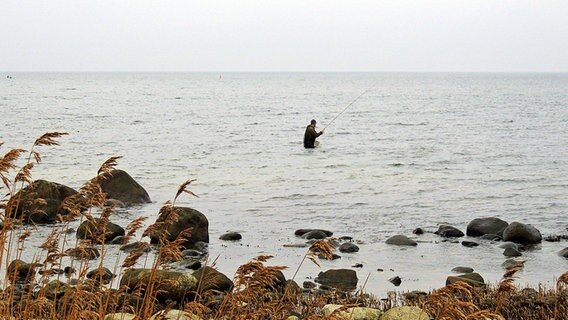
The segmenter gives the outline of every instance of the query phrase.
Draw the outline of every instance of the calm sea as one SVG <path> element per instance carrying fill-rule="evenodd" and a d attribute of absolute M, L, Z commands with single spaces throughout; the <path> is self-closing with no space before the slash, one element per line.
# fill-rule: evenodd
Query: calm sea
<path fill-rule="evenodd" d="M 477 240 L 481 246 L 469 249 L 458 243 L 444 242 L 433 234 L 414 236 L 411 231 L 418 227 L 434 232 L 440 223 L 450 224 L 464 231 L 469 221 L 478 217 L 496 216 L 509 222 L 517 221 L 534 225 L 544 235 L 568 235 L 568 74 L 485 74 L 277 73 L 16 73 L 0 77 L 0 141 L 4 142 L 1 153 L 13 147 L 29 148 L 36 138 L 48 131 L 68 131 L 60 146 L 39 148 L 44 161 L 33 170 L 33 178 L 51 180 L 76 188 L 95 175 L 101 163 L 112 156 L 123 156 L 118 166 L 131 174 L 149 193 L 154 203 L 118 211 L 112 220 L 124 226 L 135 217 L 146 216 L 153 222 L 162 203 L 173 198 L 179 185 L 188 179 L 198 179 L 189 186 L 200 198 L 180 197 L 177 204 L 196 208 L 208 217 L 210 225 L 210 262 L 231 279 L 238 266 L 261 254 L 275 255 L 269 264 L 289 266 L 284 275 L 291 278 L 307 249 L 284 246 L 304 242 L 293 234 L 299 228 L 323 228 L 334 232 L 334 236 L 352 236 L 361 250 L 334 261 L 323 261 L 320 268 L 310 262 L 304 262 L 296 279 L 299 283 L 315 278 L 319 271 L 363 264 L 357 271 L 360 287 L 364 285 L 366 291 L 382 295 L 391 290 L 435 289 L 442 286 L 454 266 L 470 266 L 494 284 L 504 272 L 501 263 L 506 259 L 496 243 Z M 516 283 L 553 286 L 556 278 L 568 270 L 568 260 L 556 255 L 568 242 L 545 242 L 533 251 L 522 253 L 527 262 Z M 329 124 L 316 149 L 307 151 L 301 146 L 304 129 L 313 117 L 322 128 Z M 37 247 L 54 226 L 39 227 L 26 245 L 25 260 L 41 252 Z M 417 247 L 401 248 L 385 245 L 386 238 L 401 233 L 420 241 Z M 236 243 L 219 241 L 217 237 L 228 231 L 239 231 L 244 238 Z M 400 275 L 402 286 L 394 287 L 387 279 Z M 371 89 L 330 124 L 357 96 Z M 117 248 L 109 248 L 109 254 L 117 254 Z"/>

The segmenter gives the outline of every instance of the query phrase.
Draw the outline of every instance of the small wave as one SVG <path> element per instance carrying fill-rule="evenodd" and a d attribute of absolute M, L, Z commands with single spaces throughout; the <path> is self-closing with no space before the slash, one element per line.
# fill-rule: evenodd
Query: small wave
<path fill-rule="evenodd" d="M 409 123 L 397 122 L 395 123 L 386 123 L 386 125 L 401 126 L 425 126 L 429 124 L 428 122 L 413 123 Z"/>

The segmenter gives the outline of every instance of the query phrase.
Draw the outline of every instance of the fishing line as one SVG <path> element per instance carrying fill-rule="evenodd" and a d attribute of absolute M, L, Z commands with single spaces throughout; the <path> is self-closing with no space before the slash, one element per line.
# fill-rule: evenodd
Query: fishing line
<path fill-rule="evenodd" d="M 374 88 L 374 87 L 375 86 L 371 87 L 366 90 L 357 97 L 348 105 L 338 114 L 321 130 L 324 130 L 332 123 L 351 106 L 360 98 L 368 92 Z"/>

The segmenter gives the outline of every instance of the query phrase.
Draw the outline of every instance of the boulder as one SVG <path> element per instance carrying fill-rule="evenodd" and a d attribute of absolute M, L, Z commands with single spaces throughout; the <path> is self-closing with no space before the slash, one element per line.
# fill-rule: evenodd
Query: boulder
<path fill-rule="evenodd" d="M 558 252 L 558 255 L 565 258 L 568 258 L 568 247 L 567 247 L 563 249 Z"/>
<path fill-rule="evenodd" d="M 474 272 L 472 273 L 468 273 L 456 276 L 448 276 L 446 281 L 446 285 L 452 284 L 460 281 L 471 285 L 475 287 L 481 287 L 485 286 L 485 283 L 483 277 L 479 274 Z"/>
<path fill-rule="evenodd" d="M 417 307 L 413 306 L 402 306 L 400 307 L 394 307 L 388 310 L 384 313 L 380 319 L 383 320 L 430 320 L 430 316 L 423 310 Z"/>
<path fill-rule="evenodd" d="M 71 287 L 65 283 L 61 281 L 57 280 L 52 280 L 43 287 L 42 290 L 45 297 L 51 300 L 53 300 L 58 299 L 64 295 L 67 290 L 70 290 Z"/>
<path fill-rule="evenodd" d="M 125 235 L 125 230 L 120 226 L 109 221 L 105 223 L 102 219 L 98 218 L 94 218 L 94 221 L 88 220 L 81 223 L 77 230 L 76 235 L 78 239 L 85 240 L 91 240 L 97 243 L 102 242 L 99 240 L 104 240 L 104 243 L 108 243 L 117 237 Z"/>
<path fill-rule="evenodd" d="M 209 243 L 208 222 L 206 216 L 197 210 L 186 207 L 169 207 L 163 206 L 154 225 L 154 230 L 148 233 L 151 239 L 151 243 L 156 243 L 160 244 L 161 237 L 168 241 L 172 241 L 176 240 L 179 234 L 184 231 L 191 228 L 190 233 L 185 236 L 185 241 L 184 245 L 186 248 L 190 248 L 198 241 Z"/>
<path fill-rule="evenodd" d="M 333 314 L 333 319 L 359 320 L 377 320 L 381 319 L 382 311 L 378 309 L 369 308 L 365 307 L 352 307 L 346 308 L 342 305 L 333 304 L 329 304 L 324 306 L 321 310 L 321 314 L 327 318 Z"/>
<path fill-rule="evenodd" d="M 151 199 L 145 189 L 139 184 L 126 172 L 119 169 L 115 169 L 106 174 L 102 174 L 95 178 L 99 183 L 103 192 L 107 194 L 107 198 L 110 199 L 118 200 L 126 205 L 146 203 L 150 203 Z"/>
<path fill-rule="evenodd" d="M 503 241 L 511 241 L 516 243 L 527 244 L 533 244 L 540 243 L 542 239 L 541 233 L 534 226 L 516 222 L 512 222 L 503 232 Z"/>
<path fill-rule="evenodd" d="M 117 276 L 112 273 L 112 271 L 105 267 L 99 267 L 99 268 L 89 271 L 86 276 L 89 279 L 91 279 L 99 283 L 106 284 L 108 284 Z"/>
<path fill-rule="evenodd" d="M 417 246 L 417 242 L 403 235 L 395 235 L 386 240 L 386 244 L 404 246 Z"/>
<path fill-rule="evenodd" d="M 198 284 L 198 279 L 194 277 L 191 273 L 165 270 L 139 269 L 127 269 L 120 280 L 120 287 L 127 286 L 129 294 L 130 293 L 140 288 L 146 290 L 151 280 L 154 285 L 154 292 L 156 292 L 156 298 L 160 301 L 173 300 L 171 301 L 183 302 L 193 298 Z"/>
<path fill-rule="evenodd" d="M 442 237 L 452 238 L 457 237 L 463 237 L 464 233 L 458 229 L 452 226 L 448 225 L 440 225 L 438 229 L 435 233 L 436 234 Z"/>
<path fill-rule="evenodd" d="M 233 287 L 233 282 L 226 276 L 215 269 L 208 266 L 204 266 L 193 272 L 192 275 L 197 279 L 199 292 L 200 294 L 208 291 L 213 290 L 221 292 L 229 292 Z"/>
<path fill-rule="evenodd" d="M 77 248 L 72 248 L 65 251 L 65 254 L 72 257 L 82 260 L 93 260 L 99 257 L 100 256 L 100 252 L 96 248 L 92 247 L 75 247 Z"/>
<path fill-rule="evenodd" d="M 27 263 L 19 259 L 15 259 L 8 265 L 7 272 L 7 277 L 8 275 L 7 281 L 9 282 L 13 281 L 18 282 L 33 282 L 34 278 L 36 274 L 35 268 L 37 265 L 33 263 Z"/>
<path fill-rule="evenodd" d="M 488 217 L 484 218 L 478 218 L 474 219 L 468 224 L 466 228 L 466 232 L 467 236 L 478 237 L 489 234 L 493 234 L 502 237 L 503 231 L 507 228 L 508 224 L 507 222 L 495 217 Z"/>
<path fill-rule="evenodd" d="M 339 289 L 346 290 L 352 290 L 356 289 L 357 284 L 358 280 L 356 272 L 354 270 L 346 269 L 331 269 L 324 272 L 320 272 L 314 280 L 318 283 L 322 285 Z"/>
<path fill-rule="evenodd" d="M 30 185 L 17 192 L 14 196 L 10 198 L 6 205 L 5 212 L 5 217 L 16 218 L 21 218 L 24 223 L 42 224 L 49 223 L 56 223 L 58 215 L 65 216 L 71 212 L 62 206 L 64 200 L 69 197 L 76 195 L 77 191 L 69 187 L 57 183 L 44 180 L 36 180 Z"/>

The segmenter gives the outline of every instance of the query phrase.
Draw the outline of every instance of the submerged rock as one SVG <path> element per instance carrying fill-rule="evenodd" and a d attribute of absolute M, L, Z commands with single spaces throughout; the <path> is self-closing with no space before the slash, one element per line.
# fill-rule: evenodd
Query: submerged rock
<path fill-rule="evenodd" d="M 242 239 L 242 235 L 240 233 L 234 232 L 229 232 L 224 234 L 219 237 L 220 240 L 231 241 L 235 241 L 240 240 Z"/>
<path fill-rule="evenodd" d="M 386 240 L 386 244 L 404 246 L 417 246 L 417 242 L 403 235 L 395 235 Z"/>

